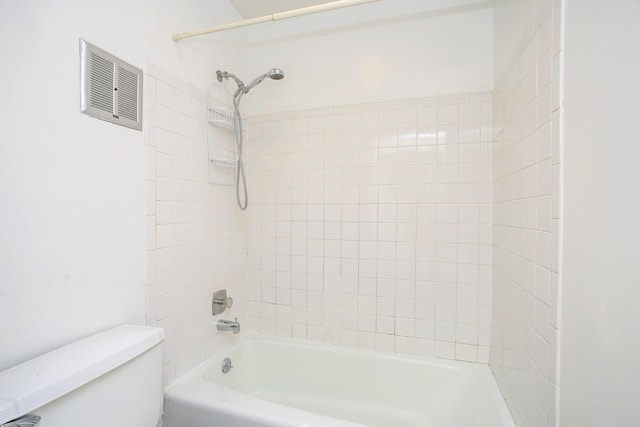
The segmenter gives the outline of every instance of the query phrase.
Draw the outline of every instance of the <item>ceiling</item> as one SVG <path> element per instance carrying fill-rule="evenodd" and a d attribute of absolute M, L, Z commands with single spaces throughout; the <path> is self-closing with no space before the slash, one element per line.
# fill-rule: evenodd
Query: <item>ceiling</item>
<path fill-rule="evenodd" d="M 336 0 L 230 0 L 230 2 L 234 7 L 242 16 L 245 19 L 253 18 L 268 15 L 275 13 L 316 5 L 324 3 L 329 3 Z"/>

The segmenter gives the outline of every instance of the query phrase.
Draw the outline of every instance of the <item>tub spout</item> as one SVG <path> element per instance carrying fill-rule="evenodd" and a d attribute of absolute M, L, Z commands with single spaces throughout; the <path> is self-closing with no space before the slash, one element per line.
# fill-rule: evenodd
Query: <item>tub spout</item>
<path fill-rule="evenodd" d="M 218 320 L 217 325 L 216 323 L 217 329 L 217 330 L 222 331 L 231 331 L 235 334 L 238 334 L 240 331 L 240 324 L 237 320 L 237 316 L 234 321 L 226 320 L 222 319 Z"/>

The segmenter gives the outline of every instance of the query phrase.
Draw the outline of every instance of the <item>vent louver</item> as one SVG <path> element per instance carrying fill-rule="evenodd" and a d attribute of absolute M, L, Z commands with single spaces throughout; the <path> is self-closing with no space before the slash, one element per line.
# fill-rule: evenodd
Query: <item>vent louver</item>
<path fill-rule="evenodd" d="M 89 92 L 89 105 L 106 112 L 113 112 L 113 102 L 114 64 L 99 56 L 92 52 L 90 53 Z"/>
<path fill-rule="evenodd" d="M 122 61 L 110 54 L 80 39 L 81 70 L 81 108 L 82 112 L 103 120 L 138 130 L 142 129 L 141 113 L 142 103 L 142 71 Z"/>
<path fill-rule="evenodd" d="M 118 68 L 117 89 L 117 114 L 121 117 L 127 118 L 137 122 L 138 114 L 137 115 L 138 103 L 137 95 L 138 81 L 138 76 L 122 68 Z"/>

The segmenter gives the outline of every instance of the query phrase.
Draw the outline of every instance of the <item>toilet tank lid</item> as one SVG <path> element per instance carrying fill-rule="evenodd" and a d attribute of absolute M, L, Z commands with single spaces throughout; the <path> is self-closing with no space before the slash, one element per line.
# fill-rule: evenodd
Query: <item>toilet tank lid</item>
<path fill-rule="evenodd" d="M 0 424 L 10 421 L 44 405 L 80 387 L 129 361 L 160 343 L 164 338 L 163 329 L 143 326 L 123 325 L 88 337 L 42 355 L 0 373 Z"/>

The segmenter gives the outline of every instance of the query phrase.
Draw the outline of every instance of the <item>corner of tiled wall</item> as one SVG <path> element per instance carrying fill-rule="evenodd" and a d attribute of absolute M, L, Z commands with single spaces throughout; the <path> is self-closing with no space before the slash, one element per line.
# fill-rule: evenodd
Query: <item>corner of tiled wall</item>
<path fill-rule="evenodd" d="M 558 0 L 540 2 L 539 13 L 531 24 L 507 71 L 494 91 L 494 213 L 493 324 L 490 365 L 518 426 L 557 426 L 557 400 L 559 383 L 557 374 L 559 325 L 558 289 L 560 281 L 561 209 L 561 118 L 562 109 L 561 78 L 562 44 L 561 40 L 562 2 Z"/>

